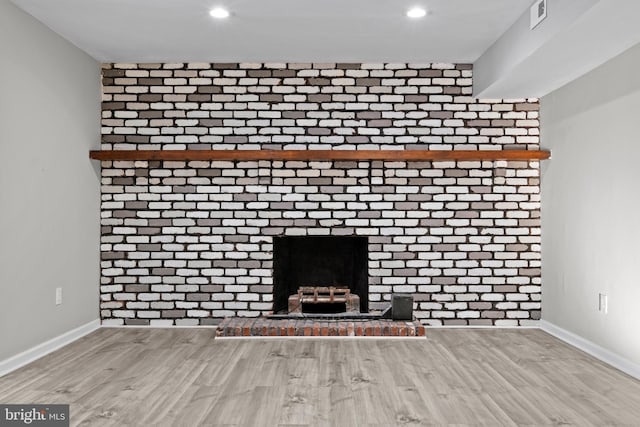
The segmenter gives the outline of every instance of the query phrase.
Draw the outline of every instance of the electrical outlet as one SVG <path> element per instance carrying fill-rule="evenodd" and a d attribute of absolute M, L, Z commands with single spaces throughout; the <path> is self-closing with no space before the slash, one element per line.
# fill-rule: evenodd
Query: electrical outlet
<path fill-rule="evenodd" d="M 606 314 L 608 313 L 608 298 L 606 294 L 600 293 L 599 294 L 599 301 L 598 308 L 601 313 Z"/>
<path fill-rule="evenodd" d="M 62 303 L 62 289 L 63 288 L 59 287 L 57 289 L 56 287 L 55 300 L 55 304 L 57 305 L 61 305 Z"/>

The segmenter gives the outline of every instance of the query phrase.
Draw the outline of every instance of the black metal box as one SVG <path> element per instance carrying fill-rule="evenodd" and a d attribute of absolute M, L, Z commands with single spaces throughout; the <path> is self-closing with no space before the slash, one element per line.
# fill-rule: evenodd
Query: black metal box
<path fill-rule="evenodd" d="M 408 294 L 392 294 L 392 320 L 413 320 L 413 299 L 412 295 Z"/>

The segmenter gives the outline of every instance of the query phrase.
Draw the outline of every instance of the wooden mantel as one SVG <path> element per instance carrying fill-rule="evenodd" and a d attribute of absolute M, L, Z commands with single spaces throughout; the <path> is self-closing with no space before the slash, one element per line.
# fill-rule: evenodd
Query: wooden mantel
<path fill-rule="evenodd" d="M 201 161 L 224 160 L 240 161 L 261 160 L 288 160 L 311 161 L 360 160 L 405 161 L 479 161 L 483 160 L 492 161 L 501 160 L 532 161 L 549 159 L 551 153 L 547 150 L 96 150 L 90 152 L 90 158 L 95 160 L 114 161 L 144 161 L 149 160 L 172 161 Z"/>

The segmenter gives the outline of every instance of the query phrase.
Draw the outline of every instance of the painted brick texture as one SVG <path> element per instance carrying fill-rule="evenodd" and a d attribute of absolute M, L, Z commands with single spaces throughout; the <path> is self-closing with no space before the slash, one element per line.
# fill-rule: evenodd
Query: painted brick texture
<path fill-rule="evenodd" d="M 394 291 L 414 293 L 416 317 L 426 325 L 527 325 L 540 316 L 540 207 L 538 162 L 406 162 L 374 161 L 350 162 L 251 161 L 177 162 L 106 162 L 102 163 L 101 315 L 105 324 L 198 325 L 216 323 L 224 316 L 258 316 L 272 310 L 272 237 L 283 235 L 357 235 L 369 237 L 370 308 L 383 308 Z M 481 149 L 538 149 L 538 100 L 478 100 L 471 98 L 472 70 L 468 65 L 432 64 L 108 64 L 103 67 L 103 149 Z"/>

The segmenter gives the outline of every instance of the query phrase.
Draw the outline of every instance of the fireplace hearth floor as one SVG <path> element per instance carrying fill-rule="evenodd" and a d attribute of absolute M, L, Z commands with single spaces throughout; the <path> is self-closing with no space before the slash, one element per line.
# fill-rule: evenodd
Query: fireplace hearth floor
<path fill-rule="evenodd" d="M 328 336 L 341 337 L 425 337 L 425 326 L 416 321 L 397 321 L 384 319 L 368 320 L 356 320 L 348 319 L 330 320 L 308 319 L 277 319 L 261 317 L 255 318 L 227 317 L 219 324 L 216 333 L 216 337 L 323 337 Z"/>

